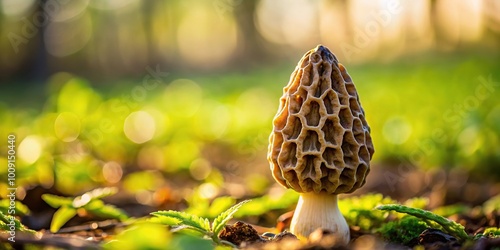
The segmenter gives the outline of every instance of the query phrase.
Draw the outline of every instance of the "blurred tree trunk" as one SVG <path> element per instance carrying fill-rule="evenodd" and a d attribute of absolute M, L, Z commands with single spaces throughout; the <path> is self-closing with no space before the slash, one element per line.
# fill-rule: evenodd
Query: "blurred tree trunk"
<path fill-rule="evenodd" d="M 500 40 L 500 15 L 497 13 L 500 13 L 500 5 L 498 1 L 496 0 L 485 0 L 484 3 L 484 11 L 483 15 L 485 20 L 485 27 L 487 34 L 496 37 L 497 41 Z M 497 1 L 497 3 L 494 2 Z"/>
<path fill-rule="evenodd" d="M 51 73 L 49 68 L 48 61 L 49 56 L 45 46 L 44 35 L 46 30 L 46 26 L 49 22 L 50 16 L 44 10 L 47 0 L 42 0 L 37 3 L 34 13 L 29 17 L 30 22 L 35 16 L 40 15 L 44 16 L 46 20 L 45 20 L 43 25 L 38 26 L 34 27 L 39 30 L 34 37 L 29 41 L 25 48 L 33 51 L 32 56 L 27 58 L 27 64 L 25 67 L 21 66 L 21 68 L 28 69 L 25 71 L 21 71 L 21 77 L 29 81 L 41 82 L 45 82 L 49 77 Z"/>
<path fill-rule="evenodd" d="M 440 36 L 440 28 L 438 22 L 439 24 L 437 5 L 438 0 L 430 0 L 430 7 L 429 12 L 430 10 L 430 15 L 429 15 L 431 20 L 430 20 L 432 32 L 435 44 L 439 45 L 439 44 L 441 40 L 442 36 Z"/>
<path fill-rule="evenodd" d="M 264 44 L 266 43 L 265 39 L 262 37 L 256 28 L 254 22 L 254 17 L 258 1 L 234 0 L 234 5 L 233 13 L 241 33 L 241 37 L 243 45 L 243 49 L 235 59 L 241 62 L 242 60 L 246 61 L 246 65 L 252 65 L 270 59 L 270 54 L 266 52 Z"/>
<path fill-rule="evenodd" d="M 142 1 L 141 10 L 142 10 L 143 28 L 147 48 L 146 49 L 147 53 L 146 58 L 146 65 L 154 65 L 158 58 L 155 57 L 156 53 L 154 44 L 154 37 L 152 33 L 152 29 L 154 14 L 154 10 L 156 6 L 157 1 Z"/>
<path fill-rule="evenodd" d="M 460 23 L 457 23 L 455 27 L 451 27 L 442 16 L 443 7 L 439 5 L 441 0 L 431 0 L 430 9 L 431 26 L 435 43 L 438 48 L 441 47 L 455 49 L 459 47 L 462 41 L 461 35 L 462 29 L 461 31 Z M 446 11 L 453 11 L 457 12 L 457 6 L 447 6 Z M 449 29 L 457 29 L 454 34 Z M 461 2 L 458 1 L 454 4 L 461 5 Z M 460 15 L 460 13 L 457 14 Z"/>

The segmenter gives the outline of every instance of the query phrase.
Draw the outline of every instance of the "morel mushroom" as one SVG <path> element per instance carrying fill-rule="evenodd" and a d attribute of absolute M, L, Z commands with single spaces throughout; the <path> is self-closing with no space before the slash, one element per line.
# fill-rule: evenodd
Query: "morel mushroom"
<path fill-rule="evenodd" d="M 345 68 L 326 47 L 320 45 L 305 54 L 299 62 L 289 81 L 288 85 L 284 87 L 278 111 L 274 119 L 268 152 L 268 158 L 274 178 L 284 187 L 291 188 L 301 194 L 291 224 L 290 229 L 293 234 L 306 237 L 317 228 L 321 228 L 332 231 L 342 243 L 347 244 L 350 238 L 349 228 L 337 205 L 337 195 L 343 193 L 351 193 L 363 185 L 370 168 L 370 161 L 374 151 L 369 128 L 355 87 Z"/>

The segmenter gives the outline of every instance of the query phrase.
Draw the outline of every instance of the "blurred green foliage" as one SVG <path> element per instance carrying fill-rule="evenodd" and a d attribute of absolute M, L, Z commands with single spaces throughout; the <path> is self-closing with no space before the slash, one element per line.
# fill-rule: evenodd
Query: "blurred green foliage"
<path fill-rule="evenodd" d="M 48 194 L 43 194 L 42 199 L 52 207 L 58 209 L 54 215 L 51 222 L 50 231 L 54 233 L 58 231 L 62 226 L 81 211 L 84 211 L 102 218 L 111 218 L 118 219 L 122 221 L 128 218 L 128 215 L 120 209 L 112 205 L 105 204 L 101 199 L 114 194 L 117 192 L 117 188 L 99 188 L 85 193 L 78 197 L 71 198 Z"/>
<path fill-rule="evenodd" d="M 16 216 L 22 216 L 30 214 L 30 212 L 29 208 L 25 205 L 18 201 L 14 201 L 14 205 L 13 208 Z M 0 202 L 0 212 L 4 213 L 5 214 L 9 214 L 9 209 L 12 209 L 11 202 L 11 200 L 9 199 L 1 199 Z"/>
<path fill-rule="evenodd" d="M 483 209 L 486 214 L 492 213 L 492 212 L 496 210 L 500 210 L 500 195 L 495 195 L 497 196 L 492 197 L 487 201 L 483 204 Z"/>
<path fill-rule="evenodd" d="M 65 194 L 72 195 L 103 185 L 122 185 L 128 192 L 137 195 L 146 190 L 152 192 L 166 185 L 190 179 L 196 183 L 210 183 L 216 187 L 210 197 L 214 198 L 222 190 L 228 174 L 239 175 L 245 192 L 254 195 L 263 195 L 271 182 L 265 155 L 272 119 L 277 109 L 279 98 L 294 66 L 290 65 L 217 75 L 177 75 L 173 72 L 153 87 L 147 88 L 133 79 L 102 86 L 97 85 L 83 78 L 66 73 L 54 74 L 46 84 L 35 87 L 33 95 L 21 96 L 24 91 L 2 92 L 0 137 L 6 138 L 9 133 L 17 134 L 17 181 L 19 186 L 38 185 L 55 188 Z M 495 95 L 500 77 L 495 53 L 473 52 L 461 55 L 421 56 L 395 62 L 346 66 L 356 85 L 371 128 L 376 150 L 373 162 L 409 162 L 420 168 L 442 167 L 446 168 L 459 167 L 471 171 L 475 177 L 499 179 L 498 171 L 493 171 L 500 163 L 500 111 L 500 101 Z M 38 103 L 21 101 L 37 95 Z M 4 154 L 0 154 L 0 164 L 7 162 Z M 6 168 L 1 168 L 0 176 L 5 176 Z M 216 210 L 203 216 L 214 216 Z M 267 176 L 265 180 L 255 176 Z M 19 99 L 14 105 L 13 97 Z M 188 206 L 196 204 L 193 199 Z"/>
<path fill-rule="evenodd" d="M 454 204 L 452 205 L 442 206 L 432 210 L 432 212 L 436 214 L 444 217 L 448 217 L 457 214 L 463 214 L 468 212 L 472 209 L 471 208 L 465 205 L 461 204 Z M 486 204 L 486 202 L 483 206 L 484 210 L 482 211 L 487 211 Z M 423 209 L 425 208 L 421 207 L 419 208 Z"/>

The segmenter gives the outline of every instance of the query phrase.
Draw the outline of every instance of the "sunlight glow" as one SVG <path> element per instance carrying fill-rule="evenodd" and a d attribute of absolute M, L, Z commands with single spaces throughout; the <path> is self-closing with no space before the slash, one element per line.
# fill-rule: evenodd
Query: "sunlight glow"
<path fill-rule="evenodd" d="M 298 1 L 274 0 L 264 0 L 259 2 L 256 12 L 255 22 L 257 28 L 263 37 L 272 42 L 279 44 L 287 44 L 300 49 L 312 46 L 316 41 L 319 36 L 319 32 L 316 23 L 318 5 L 314 2 L 302 0 Z"/>
<path fill-rule="evenodd" d="M 180 53 L 187 62 L 205 68 L 213 68 L 225 64 L 229 59 L 237 47 L 237 27 L 233 18 L 229 15 L 221 19 L 215 11 L 209 8 L 205 8 L 201 5 L 190 5 L 189 9 L 181 20 L 178 28 L 177 39 Z"/>

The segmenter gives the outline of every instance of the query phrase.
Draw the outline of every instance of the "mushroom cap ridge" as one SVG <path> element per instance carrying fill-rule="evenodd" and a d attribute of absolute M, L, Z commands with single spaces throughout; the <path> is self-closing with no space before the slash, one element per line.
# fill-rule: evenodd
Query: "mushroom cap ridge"
<path fill-rule="evenodd" d="M 301 193 L 313 192 L 318 193 L 326 192 L 330 194 L 351 193 L 363 185 L 366 177 L 370 170 L 370 161 L 374 152 L 369 127 L 355 87 L 345 68 L 325 46 L 319 45 L 314 49 L 308 51 L 299 62 L 283 91 L 278 111 L 273 121 L 273 130 L 269 138 L 268 158 L 273 176 L 282 186 L 293 189 Z"/>

